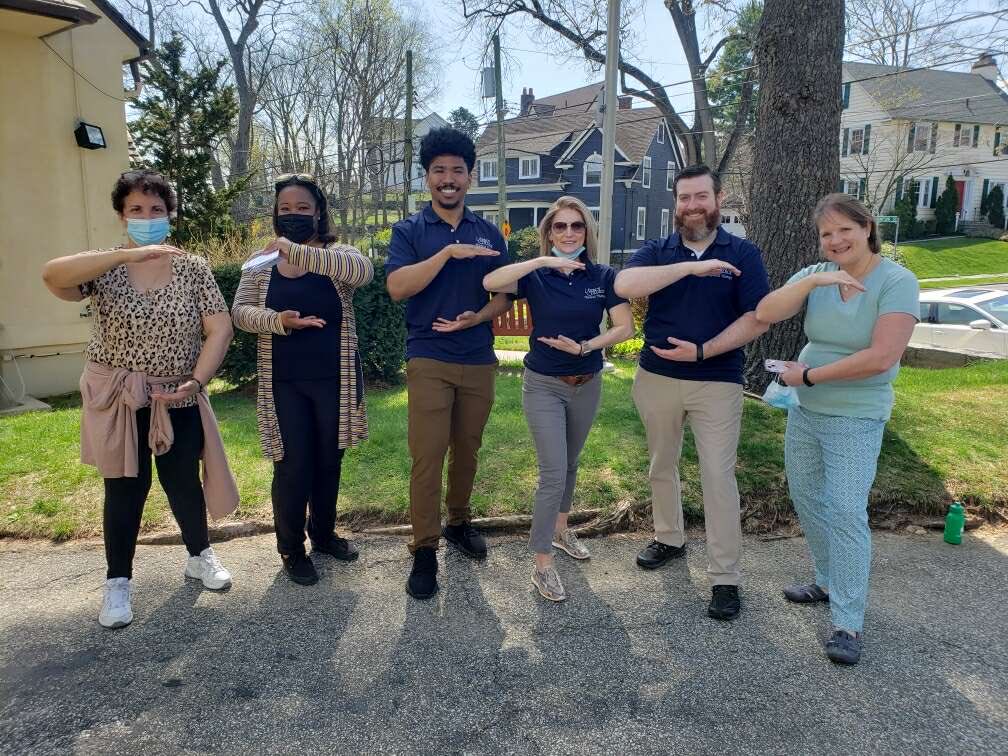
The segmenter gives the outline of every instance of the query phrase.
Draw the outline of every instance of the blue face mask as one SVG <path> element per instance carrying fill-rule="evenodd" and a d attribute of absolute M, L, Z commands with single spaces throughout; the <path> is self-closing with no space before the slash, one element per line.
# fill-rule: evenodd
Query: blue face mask
<path fill-rule="evenodd" d="M 800 406 L 799 398 L 795 387 L 787 386 L 778 382 L 777 380 L 773 380 L 767 387 L 762 398 L 766 403 L 778 408 L 786 410 L 795 407 Z"/>
<path fill-rule="evenodd" d="M 582 245 L 574 251 L 570 253 L 565 253 L 561 251 L 555 246 L 552 247 L 552 254 L 566 260 L 576 260 L 585 250 L 585 246 Z"/>
<path fill-rule="evenodd" d="M 142 246 L 162 243 L 170 233 L 170 219 L 166 216 L 149 219 L 127 218 L 127 234 L 136 244 Z"/>

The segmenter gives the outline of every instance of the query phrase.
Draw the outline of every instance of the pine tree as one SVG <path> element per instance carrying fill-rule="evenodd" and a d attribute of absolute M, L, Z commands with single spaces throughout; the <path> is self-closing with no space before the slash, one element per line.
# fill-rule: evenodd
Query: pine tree
<path fill-rule="evenodd" d="M 936 233 L 947 234 L 955 231 L 955 216 L 958 208 L 959 196 L 953 178 L 948 176 L 944 190 L 938 198 L 935 207 Z"/>
<path fill-rule="evenodd" d="M 175 238 L 182 244 L 195 236 L 223 234 L 234 225 L 227 211 L 234 196 L 248 185 L 247 177 L 239 177 L 223 190 L 215 191 L 211 181 L 214 147 L 233 127 L 238 108 L 233 87 L 220 83 L 224 59 L 211 66 L 200 65 L 189 71 L 185 63 L 185 46 L 180 38 L 174 37 L 163 45 L 145 65 L 145 95 L 134 104 L 140 116 L 130 125 L 145 167 L 162 172 L 172 183 L 178 196 Z"/>
<path fill-rule="evenodd" d="M 715 64 L 710 70 L 708 81 L 708 96 L 716 126 L 722 133 L 729 133 L 734 126 L 737 115 L 740 89 L 748 68 L 754 65 L 753 42 L 764 9 L 761 0 L 753 0 L 741 9 L 736 22 L 729 30 L 732 34 L 740 36 L 726 43 Z M 754 125 L 758 88 L 756 86 L 751 103 L 750 112 L 746 115 L 745 132 L 751 131 Z"/>
<path fill-rule="evenodd" d="M 1005 224 L 1005 215 L 1004 210 L 1005 200 L 1003 191 L 1000 185 L 996 185 L 988 194 L 986 200 L 986 215 L 989 223 L 999 229 L 1003 229 Z"/>
<path fill-rule="evenodd" d="M 475 141 L 478 135 L 479 128 L 479 124 L 474 114 L 464 107 L 460 107 L 451 112 L 448 120 L 451 127 L 460 131 L 468 136 Z"/>

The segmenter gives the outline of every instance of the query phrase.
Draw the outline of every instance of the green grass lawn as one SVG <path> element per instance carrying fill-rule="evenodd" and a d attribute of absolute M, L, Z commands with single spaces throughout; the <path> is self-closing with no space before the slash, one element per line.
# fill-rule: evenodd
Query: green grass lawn
<path fill-rule="evenodd" d="M 916 241 L 899 244 L 899 251 L 909 269 L 919 278 L 933 278 L 985 274 L 995 274 L 1008 273 L 1008 242 L 977 238 L 956 237 L 934 241 Z"/>
<path fill-rule="evenodd" d="M 495 336 L 494 341 L 494 350 L 519 351 L 529 352 L 529 341 L 528 337 L 522 336 Z"/>
<path fill-rule="evenodd" d="M 980 286 L 990 284 L 1003 284 L 1008 283 L 1008 274 L 996 276 L 986 276 L 978 278 L 953 278 L 935 279 L 919 283 L 922 290 L 933 289 L 953 288 L 967 286 Z"/>
<path fill-rule="evenodd" d="M 887 433 L 872 502 L 877 507 L 905 506 L 919 512 L 940 513 L 949 497 L 970 498 L 987 507 L 1008 506 L 1008 465 L 1004 464 L 1005 439 L 1008 435 L 1008 412 L 1004 398 L 1008 385 L 1008 362 L 994 362 L 947 370 L 903 369 L 897 384 L 897 405 Z M 100 533 L 102 484 L 94 470 L 78 463 L 79 397 L 66 397 L 54 403 L 54 411 L 0 419 L 0 535 L 39 536 L 59 539 Z M 368 397 L 371 439 L 345 456 L 340 502 L 342 523 L 407 522 L 409 461 L 406 439 L 406 389 L 401 387 L 371 391 Z M 620 360 L 614 373 L 606 374 L 602 407 L 582 457 L 575 508 L 613 507 L 622 502 L 648 499 L 646 442 L 630 394 L 634 365 Z M 496 404 L 485 434 L 472 504 L 477 515 L 530 513 L 537 475 L 535 455 L 521 408 L 521 370 L 511 368 L 498 376 Z M 739 452 L 739 483 L 747 512 L 789 512 L 783 464 L 784 414 L 755 401 L 747 401 Z M 254 416 L 254 402 L 247 390 L 215 392 L 213 400 L 241 493 L 240 518 L 269 519 L 271 464 L 260 456 Z M 682 471 L 688 517 L 700 517 L 697 453 L 687 432 Z M 142 523 L 146 530 L 171 526 L 164 494 L 155 484 Z"/>

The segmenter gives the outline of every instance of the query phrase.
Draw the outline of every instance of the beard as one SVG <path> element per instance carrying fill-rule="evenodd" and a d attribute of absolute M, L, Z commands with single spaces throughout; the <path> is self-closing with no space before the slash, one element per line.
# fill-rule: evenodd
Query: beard
<path fill-rule="evenodd" d="M 716 207 L 705 213 L 703 218 L 702 225 L 697 225 L 701 222 L 695 217 L 687 219 L 685 215 L 677 210 L 675 215 L 677 230 L 686 240 L 695 242 L 704 240 L 714 233 L 720 225 L 720 207 Z"/>
<path fill-rule="evenodd" d="M 444 209 L 455 209 L 463 202 L 465 193 L 461 188 L 456 186 L 452 187 L 446 187 L 444 188 L 455 188 L 456 194 L 453 199 L 447 199 L 439 196 L 432 193 L 432 200 L 440 207 Z"/>

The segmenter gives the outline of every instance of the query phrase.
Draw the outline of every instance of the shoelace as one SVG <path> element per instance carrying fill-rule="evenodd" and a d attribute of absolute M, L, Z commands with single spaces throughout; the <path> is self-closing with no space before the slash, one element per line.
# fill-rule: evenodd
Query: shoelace
<path fill-rule="evenodd" d="M 115 609 L 123 608 L 127 605 L 129 598 L 129 587 L 116 585 L 108 589 L 108 602 L 111 607 Z"/>
<path fill-rule="evenodd" d="M 212 554 L 204 557 L 205 562 L 215 571 L 223 571 L 224 569 L 223 564 L 215 554 Z"/>

